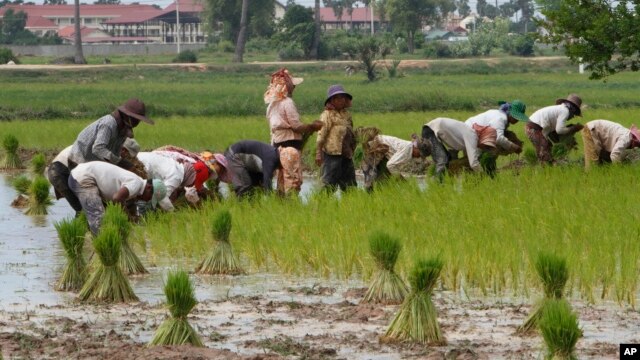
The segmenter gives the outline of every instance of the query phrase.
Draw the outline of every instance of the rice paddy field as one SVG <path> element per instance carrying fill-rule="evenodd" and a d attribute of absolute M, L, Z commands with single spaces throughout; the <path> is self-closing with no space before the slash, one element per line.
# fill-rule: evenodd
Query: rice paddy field
<path fill-rule="evenodd" d="M 582 163 L 582 143 L 578 135 L 578 148 L 556 166 L 531 165 L 524 155 L 501 157 L 496 178 L 466 173 L 447 177 L 441 185 L 428 172 L 381 184 L 371 194 L 361 189 L 331 195 L 317 190 L 317 169 L 312 162 L 313 140 L 305 149 L 306 188 L 298 199 L 263 195 L 246 202 L 229 195 L 196 208 L 181 208 L 173 213 L 151 213 L 133 228 L 129 241 L 151 274 L 131 277 L 131 285 L 141 301 L 117 305 L 78 304 L 74 293 L 56 293 L 53 288 L 63 268 L 64 256 L 53 223 L 73 214 L 67 203 L 58 200 L 47 216 L 29 217 L 9 205 L 16 192 L 8 184 L 19 172 L 4 172 L 3 186 L 0 261 L 5 269 L 0 282 L 6 289 L 0 310 L 0 354 L 7 358 L 102 358 L 114 349 L 117 358 L 302 358 L 306 359 L 493 358 L 539 359 L 548 353 L 541 334 L 523 336 L 515 333 L 535 303 L 544 296 L 535 260 L 540 253 L 552 253 L 565 260 L 568 275 L 563 295 L 577 315 L 582 333 L 574 354 L 581 359 L 618 358 L 619 343 L 640 343 L 638 303 L 640 266 L 639 182 L 640 162 L 601 167 L 585 172 Z M 81 129 L 133 95 L 144 100 L 157 125 L 140 124 L 135 130 L 136 139 L 146 151 L 169 143 L 192 150 L 221 150 L 241 139 L 270 140 L 262 95 L 275 64 L 182 66 L 178 67 L 117 66 L 84 70 L 32 69 L 1 69 L 0 138 L 10 133 L 18 139 L 24 163 L 37 151 L 50 158 L 73 141 Z M 364 73 L 346 77 L 341 63 L 287 64 L 292 74 L 306 78 L 293 95 L 305 123 L 319 117 L 328 85 L 340 82 L 354 97 L 352 112 L 355 126 L 377 126 L 383 133 L 407 139 L 432 118 L 443 116 L 462 120 L 495 106 L 499 100 L 523 100 L 529 114 L 574 91 L 584 99 L 583 116 L 571 122 L 607 119 L 629 126 L 640 123 L 640 73 L 622 73 L 603 81 L 590 80 L 561 58 L 539 59 L 499 59 L 401 64 L 403 76 L 366 83 Z M 376 271 L 376 261 L 369 251 L 369 236 L 382 230 L 401 242 L 394 271 L 403 279 L 410 279 L 417 260 L 437 257 L 443 263 L 432 296 L 445 342 L 434 344 L 384 341 L 383 337 L 399 305 L 359 303 Z M 200 336 L 205 348 L 145 347 L 167 315 L 162 292 L 168 270 L 187 269 L 195 286 L 197 304 L 188 319 Z M 234 276 L 192 274 L 215 245 L 211 233 L 212 220 L 224 210 L 232 216 L 228 240 L 245 274 Z M 526 143 L 524 154 L 532 147 L 520 123 L 510 127 Z M 70 340 L 78 344 L 73 352 L 65 347 Z"/>

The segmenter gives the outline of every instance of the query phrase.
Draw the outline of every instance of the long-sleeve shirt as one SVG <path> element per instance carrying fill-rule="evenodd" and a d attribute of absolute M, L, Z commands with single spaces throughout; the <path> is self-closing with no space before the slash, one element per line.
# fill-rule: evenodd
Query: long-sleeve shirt
<path fill-rule="evenodd" d="M 506 113 L 500 110 L 493 109 L 469 118 L 464 123 L 470 127 L 471 127 L 475 124 L 483 126 L 488 126 L 494 128 L 496 131 L 497 137 L 496 142 L 498 146 L 506 150 L 515 150 L 518 146 L 507 139 L 504 134 L 505 131 L 508 127 L 508 117 Z"/>
<path fill-rule="evenodd" d="M 594 120 L 587 123 L 586 126 L 591 133 L 596 149 L 598 153 L 603 150 L 610 153 L 611 162 L 619 162 L 624 159 L 623 150 L 628 149 L 631 144 L 631 134 L 630 130 L 619 124 L 608 120 Z"/>
<path fill-rule="evenodd" d="M 263 177 L 262 185 L 266 191 L 270 191 L 272 188 L 272 178 L 276 169 L 279 167 L 279 155 L 277 149 L 271 145 L 252 140 L 244 140 L 231 145 L 229 149 L 232 153 L 240 158 L 249 170 L 253 172 L 262 173 Z"/>
<path fill-rule="evenodd" d="M 294 102 L 291 98 L 287 97 L 282 100 L 271 102 L 267 109 L 266 116 L 269 122 L 271 134 L 271 144 L 273 145 L 292 140 L 302 140 L 302 134 L 295 132 L 294 129 L 303 125 L 300 120 L 300 116 Z"/>
<path fill-rule="evenodd" d="M 166 196 L 158 203 L 163 210 L 170 211 L 174 209 L 170 199 L 171 194 L 182 185 L 185 173 L 184 167 L 176 161 L 168 157 L 151 152 L 138 152 L 137 157 L 143 164 L 149 178 L 156 178 L 162 180 L 166 187 Z"/>
<path fill-rule="evenodd" d="M 448 118 L 436 118 L 425 125 L 430 127 L 441 141 L 448 147 L 452 149 L 465 152 L 469 162 L 470 167 L 475 171 L 481 171 L 481 166 L 479 160 L 480 152 L 478 148 L 478 136 L 475 131 L 463 122 Z"/>
<path fill-rule="evenodd" d="M 570 115 L 569 108 L 564 103 L 559 105 L 555 105 L 542 108 L 533 113 L 529 118 L 531 122 L 536 124 L 542 127 L 542 133 L 546 138 L 551 132 L 555 131 L 560 135 L 569 133 L 569 129 L 566 125 Z"/>
<path fill-rule="evenodd" d="M 116 119 L 111 115 L 105 115 L 88 126 L 80 132 L 72 147 L 70 159 L 78 164 L 91 161 L 106 161 L 113 164 L 119 163 L 121 159 L 120 154 L 122 145 L 126 139 L 126 135 L 119 131 Z"/>
<path fill-rule="evenodd" d="M 321 114 L 320 121 L 324 124 L 318 133 L 316 143 L 317 149 L 321 150 L 330 155 L 342 155 L 343 145 L 343 141 L 348 131 L 352 131 L 353 126 L 351 114 L 346 110 L 336 111 L 338 110 L 326 110 Z"/>
<path fill-rule="evenodd" d="M 388 158 L 386 166 L 389 171 L 393 174 L 398 174 L 402 165 L 406 164 L 412 160 L 413 145 L 412 142 L 401 139 L 396 137 L 384 135 L 379 135 L 375 137 L 377 141 L 387 146 L 388 150 L 386 156 Z"/>

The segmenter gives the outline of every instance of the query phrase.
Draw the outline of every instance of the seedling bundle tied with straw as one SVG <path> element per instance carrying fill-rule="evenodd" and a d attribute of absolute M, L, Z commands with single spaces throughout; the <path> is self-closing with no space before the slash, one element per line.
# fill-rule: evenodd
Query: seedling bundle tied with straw
<path fill-rule="evenodd" d="M 536 329 L 540 317 L 548 300 L 558 300 L 563 298 L 564 289 L 568 278 L 568 271 L 565 259 L 551 253 L 540 253 L 537 257 L 535 264 L 536 271 L 543 284 L 544 292 L 544 298 L 537 303 L 523 325 L 520 326 L 517 330 L 518 333 L 523 334 L 529 333 Z"/>
<path fill-rule="evenodd" d="M 63 274 L 56 285 L 55 289 L 59 291 L 79 291 L 82 287 L 86 279 L 86 263 L 82 253 L 86 233 L 88 229 L 85 218 L 72 218 L 63 220 L 54 224 L 61 242 L 65 251 L 67 262 L 64 268 Z"/>
<path fill-rule="evenodd" d="M 15 169 L 21 167 L 21 162 L 17 152 L 19 146 L 19 142 L 17 138 L 10 134 L 4 136 L 2 145 L 4 150 L 4 156 L 0 164 L 0 168 L 9 169 Z"/>
<path fill-rule="evenodd" d="M 140 274 L 145 274 L 149 272 L 146 269 L 139 258 L 132 249 L 128 241 L 132 226 L 128 219 L 128 217 L 121 206 L 113 204 L 109 204 L 106 208 L 102 222 L 103 226 L 112 226 L 119 229 L 122 243 L 121 244 L 121 255 L 119 260 L 119 264 L 125 274 L 129 275 Z"/>
<path fill-rule="evenodd" d="M 47 179 L 42 176 L 37 176 L 32 182 L 29 189 L 29 204 L 25 214 L 30 215 L 45 215 L 48 213 L 47 208 L 49 206 L 53 203 L 51 198 L 49 194 L 49 189 L 50 185 Z"/>
<path fill-rule="evenodd" d="M 390 325 L 386 333 L 382 339 L 384 341 L 410 341 L 438 345 L 447 343 L 442 334 L 437 321 L 437 313 L 431 298 L 432 293 L 443 267 L 443 261 L 438 257 L 427 260 L 419 260 L 415 265 L 410 275 L 411 291 L 402 304 L 398 313 Z"/>
<path fill-rule="evenodd" d="M 181 270 L 179 271 L 173 271 L 169 273 L 164 289 L 165 294 L 167 298 L 167 303 L 171 316 L 163 322 L 157 330 L 149 345 L 179 345 L 190 344 L 194 346 L 202 347 L 203 343 L 196 332 L 187 321 L 187 316 L 197 303 L 194 294 L 194 289 L 187 273 Z"/>
<path fill-rule="evenodd" d="M 376 263 L 378 269 L 374 276 L 362 302 L 365 303 L 401 304 L 408 292 L 407 287 L 401 278 L 393 271 L 400 251 L 402 247 L 398 239 L 394 238 L 383 232 L 375 232 L 370 237 L 369 243 L 370 247 L 370 251 Z"/>
<path fill-rule="evenodd" d="M 196 269 L 196 273 L 207 274 L 219 274 L 236 275 L 244 273 L 238 261 L 234 255 L 233 250 L 229 241 L 229 237 L 232 223 L 232 218 L 229 210 L 222 210 L 214 217 L 212 229 L 213 238 L 216 240 L 216 246 L 211 254 L 206 258 L 202 262 Z"/>
<path fill-rule="evenodd" d="M 106 226 L 102 225 L 100 232 L 93 240 L 93 245 L 98 256 L 99 260 L 89 278 L 81 290 L 79 295 L 80 301 L 113 302 L 126 302 L 138 300 L 118 263 L 121 251 L 121 234 L 119 230 L 112 225 Z"/>
<path fill-rule="evenodd" d="M 539 328 L 548 350 L 546 359 L 559 360 L 573 360 L 578 358 L 575 355 L 575 346 L 578 340 L 582 335 L 582 331 L 580 330 L 576 314 L 572 310 L 568 302 L 564 299 L 548 299 L 539 319 Z"/>

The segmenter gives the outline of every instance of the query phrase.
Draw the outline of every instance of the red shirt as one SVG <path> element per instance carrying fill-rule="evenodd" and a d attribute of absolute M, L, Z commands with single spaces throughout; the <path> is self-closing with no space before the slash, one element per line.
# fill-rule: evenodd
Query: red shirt
<path fill-rule="evenodd" d="M 196 173 L 196 178 L 194 184 L 196 190 L 200 191 L 203 187 L 204 183 L 208 180 L 209 176 L 209 170 L 207 166 L 204 162 L 200 161 L 197 161 L 197 162 L 193 164 L 194 169 Z"/>

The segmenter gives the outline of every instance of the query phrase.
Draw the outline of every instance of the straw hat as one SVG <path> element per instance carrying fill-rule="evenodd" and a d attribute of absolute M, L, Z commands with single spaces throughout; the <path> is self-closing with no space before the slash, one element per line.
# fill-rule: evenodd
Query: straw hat
<path fill-rule="evenodd" d="M 576 115 L 581 117 L 581 109 L 582 101 L 580 97 L 576 94 L 571 94 L 566 97 L 566 99 L 560 98 L 556 100 L 556 105 L 559 105 L 565 102 L 568 102 L 574 105 L 577 109 Z"/>

